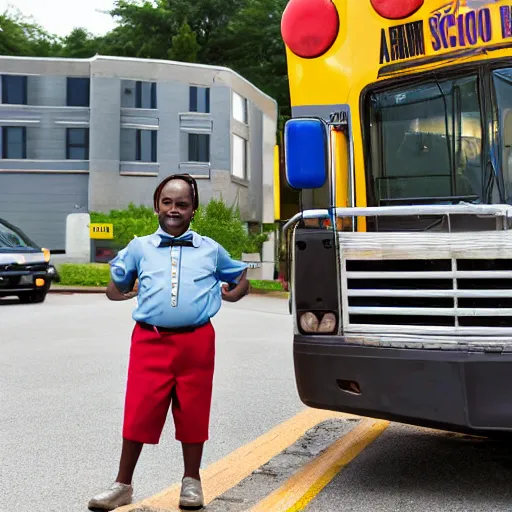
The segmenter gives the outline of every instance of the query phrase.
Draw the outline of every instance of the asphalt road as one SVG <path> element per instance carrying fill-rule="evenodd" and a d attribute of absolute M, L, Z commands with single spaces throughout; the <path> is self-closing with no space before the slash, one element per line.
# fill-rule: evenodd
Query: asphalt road
<path fill-rule="evenodd" d="M 119 454 L 125 383 L 133 303 L 111 303 L 100 295 L 50 295 L 45 305 L 21 306 L 14 301 L 0 302 L 0 512 L 84 512 L 90 496 L 112 481 L 116 472 Z M 438 512 L 503 512 L 512 510 L 512 443 L 497 442 L 395 424 L 391 425 L 349 463 L 306 507 L 307 512 Z M 205 452 L 204 466 L 208 466 L 305 409 L 297 398 L 293 374 L 291 347 L 291 318 L 287 313 L 287 300 L 250 296 L 234 306 L 227 304 L 214 320 L 217 336 L 217 359 L 211 437 Z M 243 512 L 283 485 L 287 480 L 332 443 L 348 434 L 361 422 L 338 418 L 314 429 L 206 509 L 215 512 Z M 137 501 L 154 494 L 180 480 L 182 470 L 181 454 L 170 419 L 160 446 L 145 448 L 135 479 Z"/>
<path fill-rule="evenodd" d="M 512 510 L 512 443 L 496 442 L 406 426 L 393 424 L 344 469 L 337 476 L 306 509 L 307 512 L 343 511 L 348 512 L 508 512 Z"/>
<path fill-rule="evenodd" d="M 123 408 L 133 302 L 114 303 L 99 295 L 49 295 L 45 304 L 23 306 L 13 301 L 0 300 L 0 475 L 0 512 L 77 512 L 86 510 L 87 499 L 114 480 L 119 457 Z M 214 320 L 217 336 L 216 376 L 212 416 L 211 441 L 207 444 L 204 460 L 206 466 L 256 438 L 303 409 L 296 392 L 293 377 L 291 342 L 291 321 L 285 300 L 250 296 L 235 305 L 226 304 Z M 145 447 L 135 477 L 135 499 L 139 500 L 160 491 L 182 477 L 181 447 L 174 439 L 173 418 L 169 418 L 161 444 L 155 447 Z"/>

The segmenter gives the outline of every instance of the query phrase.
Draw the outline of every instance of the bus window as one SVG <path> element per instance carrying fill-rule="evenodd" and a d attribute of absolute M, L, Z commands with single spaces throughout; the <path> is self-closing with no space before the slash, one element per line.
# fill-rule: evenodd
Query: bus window
<path fill-rule="evenodd" d="M 510 205 L 512 201 L 512 69 L 501 69 L 493 72 L 493 78 L 496 95 L 497 105 L 500 113 L 499 124 L 501 147 L 501 153 L 502 169 L 505 187 L 505 200 Z"/>
<path fill-rule="evenodd" d="M 433 81 L 383 92 L 376 92 L 370 95 L 370 125 L 369 133 L 371 148 L 370 152 L 371 174 L 369 203 L 381 206 L 413 202 L 434 202 L 441 200 L 458 200 L 474 201 L 482 197 L 483 169 L 481 160 L 482 146 L 482 133 L 477 76 L 472 76 L 453 80 Z"/>

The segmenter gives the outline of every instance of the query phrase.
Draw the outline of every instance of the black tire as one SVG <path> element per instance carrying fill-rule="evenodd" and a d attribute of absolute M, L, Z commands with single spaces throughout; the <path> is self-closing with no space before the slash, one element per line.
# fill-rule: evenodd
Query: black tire
<path fill-rule="evenodd" d="M 485 438 L 489 440 L 489 441 L 506 444 L 512 444 L 512 433 L 510 432 L 491 432 L 485 434 Z"/>
<path fill-rule="evenodd" d="M 42 303 L 46 300 L 47 290 L 43 290 L 41 291 L 37 291 L 21 294 L 18 296 L 21 303 L 24 304 Z"/>

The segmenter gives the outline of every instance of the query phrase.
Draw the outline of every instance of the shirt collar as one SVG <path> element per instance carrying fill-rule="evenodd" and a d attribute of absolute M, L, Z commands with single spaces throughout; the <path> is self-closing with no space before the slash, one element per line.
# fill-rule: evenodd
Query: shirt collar
<path fill-rule="evenodd" d="M 192 235 L 192 243 L 195 248 L 199 247 L 201 245 L 202 239 L 200 235 L 190 229 L 182 235 L 178 237 L 174 237 L 165 232 L 161 227 L 158 227 L 157 231 L 153 234 L 152 238 L 152 242 L 155 247 L 159 247 L 162 238 L 167 238 L 171 239 L 176 238 L 178 241 L 187 235 Z"/>

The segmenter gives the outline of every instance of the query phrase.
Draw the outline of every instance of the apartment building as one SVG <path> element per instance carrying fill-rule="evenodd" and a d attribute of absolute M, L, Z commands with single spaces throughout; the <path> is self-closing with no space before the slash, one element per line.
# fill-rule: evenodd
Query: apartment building
<path fill-rule="evenodd" d="M 130 203 L 151 205 L 152 192 L 161 178 L 177 172 L 187 172 L 198 179 L 201 203 L 220 196 L 229 204 L 237 204 L 246 223 L 268 223 L 274 221 L 273 160 L 277 119 L 277 103 L 239 75 L 226 68 L 163 61 L 97 56 L 91 59 L 61 59 L 0 57 L 1 102 L 0 109 L 0 217 L 18 226 L 38 243 L 57 252 L 65 250 L 66 219 L 69 214 L 124 208 Z"/>

